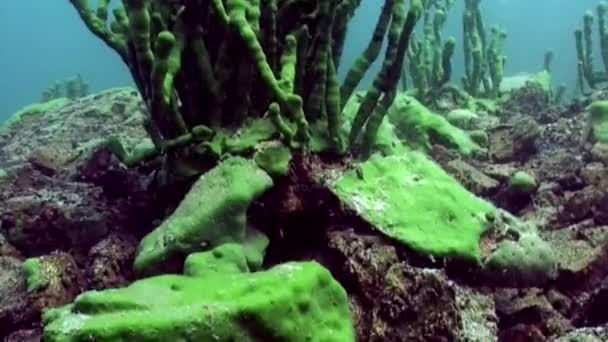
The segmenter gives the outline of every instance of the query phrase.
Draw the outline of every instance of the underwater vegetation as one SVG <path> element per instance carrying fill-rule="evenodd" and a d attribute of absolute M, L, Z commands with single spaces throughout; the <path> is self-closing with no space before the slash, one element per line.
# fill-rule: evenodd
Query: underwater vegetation
<path fill-rule="evenodd" d="M 601 60 L 605 70 L 601 72 L 594 71 L 594 55 L 593 50 L 594 46 L 593 39 L 593 28 L 595 19 L 594 12 L 590 10 L 586 12 L 583 17 L 583 27 L 576 29 L 574 33 L 575 37 L 578 62 L 577 66 L 578 74 L 578 90 L 581 94 L 585 94 L 587 87 L 594 89 L 596 85 L 607 80 L 608 66 L 608 33 L 606 23 L 606 13 L 608 6 L 607 2 L 601 1 L 597 6 L 597 26 Z"/>
<path fill-rule="evenodd" d="M 604 75 L 593 70 L 592 13 L 584 15 L 585 28 L 577 33 L 580 96 L 565 104 L 564 87 L 551 87 L 553 52 L 546 51 L 541 70 L 519 78 L 504 75 L 506 30 L 486 24 L 481 0 L 465 0 L 460 35 L 445 36 L 444 25 L 455 0 L 385 0 L 365 49 L 352 65 L 342 65 L 345 37 L 361 0 L 73 0 L 69 1 L 89 31 L 119 55 L 133 77 L 135 88 L 114 88 L 88 97 L 87 83 L 80 77 L 57 83 L 44 92 L 42 101 L 18 111 L 0 130 L 0 336 L 8 341 L 449 341 L 608 341 L 608 317 L 603 309 L 608 295 L 608 91 L 602 87 Z M 464 54 L 464 75 L 455 81 L 453 56 L 460 43 Z M 376 60 L 381 64 L 369 88 L 360 84 Z M 603 52 L 605 3 L 600 1 L 597 12 Z M 336 76 L 340 68 L 347 71 L 343 83 Z"/>
<path fill-rule="evenodd" d="M 61 81 L 57 81 L 43 91 L 41 98 L 41 102 L 46 102 L 58 99 L 64 97 L 73 100 L 77 98 L 83 97 L 89 95 L 89 86 L 87 82 L 83 79 L 81 75 L 77 75 L 76 77 L 69 78 Z"/>

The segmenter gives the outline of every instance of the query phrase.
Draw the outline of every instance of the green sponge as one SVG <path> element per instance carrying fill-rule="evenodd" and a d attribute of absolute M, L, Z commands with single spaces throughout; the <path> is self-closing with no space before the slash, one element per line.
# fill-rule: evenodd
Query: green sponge
<path fill-rule="evenodd" d="M 72 342 L 93 340 L 99 342 L 129 341 L 133 342 L 170 341 L 217 341 L 262 342 L 271 341 L 314 342 L 318 341 L 355 342 L 355 335 L 346 292 L 324 267 L 315 262 L 295 262 L 279 265 L 263 272 L 247 273 L 245 251 L 235 244 L 221 246 L 211 251 L 191 255 L 186 262 L 185 275 L 164 275 L 137 281 L 126 288 L 84 293 L 78 297 L 74 303 L 65 307 L 48 311 L 45 315 L 44 340 L 50 342 Z"/>
<path fill-rule="evenodd" d="M 485 265 L 485 272 L 492 278 L 505 284 L 516 284 L 524 286 L 531 286 L 540 284 L 549 279 L 553 279 L 557 274 L 557 265 L 555 256 L 549 244 L 541 239 L 535 232 L 527 232 L 520 235 L 517 240 L 505 240 L 499 243 L 496 249 L 488 259 Z"/>
<path fill-rule="evenodd" d="M 590 130 L 592 142 L 597 142 L 608 143 L 608 101 L 596 101 L 591 104 L 589 111 L 589 123 L 591 131 Z"/>
<path fill-rule="evenodd" d="M 489 227 L 486 217 L 494 213 L 495 209 L 491 204 L 477 197 L 465 189 L 438 165 L 419 152 L 405 152 L 401 155 L 382 157 L 375 155 L 355 169 L 345 173 L 332 185 L 332 189 L 337 196 L 362 217 L 383 233 L 403 243 L 419 253 L 433 257 L 446 257 L 475 262 L 480 260 L 479 242 L 482 233 Z"/>
<path fill-rule="evenodd" d="M 509 185 L 511 189 L 518 193 L 531 194 L 535 192 L 538 187 L 538 184 L 533 176 L 523 171 L 518 171 L 512 175 Z"/>
<path fill-rule="evenodd" d="M 272 179 L 252 161 L 237 156 L 226 160 L 210 171 L 200 177 L 172 215 L 140 242 L 133 269 L 140 275 L 158 274 L 175 269 L 175 264 L 179 265 L 188 254 L 209 249 L 230 242 L 244 242 L 247 236 L 246 212 L 250 203 L 273 185 Z"/>

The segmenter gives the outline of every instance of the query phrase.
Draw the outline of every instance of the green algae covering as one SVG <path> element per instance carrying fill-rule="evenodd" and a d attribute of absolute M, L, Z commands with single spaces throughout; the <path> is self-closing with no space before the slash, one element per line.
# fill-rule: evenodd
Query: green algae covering
<path fill-rule="evenodd" d="M 51 342 L 96 341 L 100 342 L 133 341 L 238 341 L 343 342 L 355 341 L 355 335 L 346 292 L 327 270 L 315 262 L 293 262 L 280 265 L 263 272 L 248 273 L 244 253 L 238 244 L 225 244 L 211 251 L 190 255 L 187 260 L 184 275 L 162 275 L 138 281 L 125 288 L 85 293 L 79 296 L 74 303 L 62 308 L 50 310 L 45 316 L 44 341 Z"/>
<path fill-rule="evenodd" d="M 238 157 L 234 157 L 226 160 L 199 178 L 171 216 L 140 242 L 134 265 L 135 271 L 141 275 L 159 274 L 171 269 L 170 265 L 178 262 L 181 266 L 181 261 L 190 253 L 207 250 L 227 242 L 244 242 L 247 234 L 246 210 L 251 202 L 272 186 L 272 179 L 251 160 Z"/>
<path fill-rule="evenodd" d="M 589 111 L 590 112 L 589 119 L 589 123 L 591 130 L 591 137 L 594 142 L 608 143 L 608 101 L 596 101 L 591 104 Z"/>
<path fill-rule="evenodd" d="M 395 100 L 389 111 L 388 116 L 390 120 L 394 125 L 398 136 L 405 141 L 408 146 L 426 150 L 430 150 L 433 144 L 439 144 L 455 150 L 464 155 L 470 155 L 482 152 L 482 148 L 474 142 L 466 132 L 459 128 L 453 125 L 444 117 L 434 113 L 413 97 L 405 95 L 399 95 Z"/>
<path fill-rule="evenodd" d="M 492 205 L 469 192 L 437 165 L 420 152 L 407 152 L 402 155 L 385 157 L 375 155 L 368 161 L 361 164 L 358 169 L 346 172 L 331 186 L 339 198 L 370 223 L 385 234 L 402 242 L 417 252 L 434 257 L 449 257 L 474 261 L 480 261 L 479 239 L 487 227 L 486 216 L 494 213 L 495 209 Z"/>

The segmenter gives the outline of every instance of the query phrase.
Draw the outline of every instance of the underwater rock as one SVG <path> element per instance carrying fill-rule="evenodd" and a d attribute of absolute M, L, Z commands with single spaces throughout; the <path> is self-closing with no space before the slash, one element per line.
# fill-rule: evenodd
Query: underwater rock
<path fill-rule="evenodd" d="M 444 169 L 453 176 L 466 188 L 473 193 L 480 196 L 486 196 L 490 195 L 497 190 L 500 185 L 498 181 L 488 176 L 470 164 L 460 159 L 456 159 L 448 162 Z"/>
<path fill-rule="evenodd" d="M 83 285 L 83 281 L 81 272 L 74 259 L 70 254 L 63 252 L 53 252 L 51 254 L 25 260 L 23 264 L 23 270 L 26 276 L 27 285 L 31 308 L 32 307 L 40 313 L 47 309 L 68 304 L 81 292 Z"/>
<path fill-rule="evenodd" d="M 136 92 L 131 87 L 108 91 L 70 102 L 52 110 L 14 122 L 3 129 L 0 135 L 0 167 L 8 170 L 7 176 L 0 184 L 0 231 L 13 246 L 26 256 L 36 256 L 56 250 L 74 250 L 86 255 L 87 249 L 104 237 L 111 230 L 145 231 L 153 217 L 147 215 L 142 219 L 142 212 L 150 212 L 151 198 L 146 194 L 147 176 L 137 169 L 126 170 L 107 152 L 98 152 L 106 135 L 125 134 L 136 140 L 148 136 L 142 125 L 143 119 L 142 104 Z"/>
<path fill-rule="evenodd" d="M 461 324 L 459 335 L 457 341 L 496 341 L 497 331 L 498 330 L 497 323 L 498 319 L 495 312 L 495 304 L 491 294 L 487 291 L 476 288 L 472 288 L 462 285 L 458 285 L 454 282 L 449 283 L 455 288 L 456 298 L 456 304 L 459 310 L 461 318 Z"/>
<path fill-rule="evenodd" d="M 581 177 L 584 183 L 587 185 L 593 186 L 601 188 L 608 188 L 608 167 L 596 162 L 587 164 L 581 171 Z"/>
<path fill-rule="evenodd" d="M 542 333 L 538 337 L 563 335 L 567 331 L 572 330 L 572 326 L 568 319 L 560 312 L 556 309 L 543 290 L 538 288 L 520 289 L 507 288 L 495 290 L 494 297 L 496 308 L 496 312 L 499 318 L 501 330 L 499 341 L 513 341 L 518 339 L 509 340 L 507 337 L 513 338 L 517 336 L 525 337 L 526 332 L 534 331 Z M 545 341 L 544 337 L 541 341 Z"/>
<path fill-rule="evenodd" d="M 315 262 L 292 262 L 276 266 L 266 271 L 249 273 L 246 252 L 240 245 L 226 244 L 209 251 L 190 255 L 184 265 L 185 275 L 163 275 L 136 281 L 126 288 L 85 293 L 79 296 L 73 304 L 48 311 L 45 315 L 44 339 L 48 342 L 59 342 L 92 339 L 100 342 L 121 340 L 136 341 L 175 341 L 179 340 L 200 341 L 224 340 L 265 342 L 274 340 L 295 341 L 307 341 L 316 340 L 355 342 L 355 334 L 346 292 L 327 270 Z"/>
<path fill-rule="evenodd" d="M 517 325 L 501 331 L 498 336 L 498 342 L 545 342 L 546 338 L 542 332 L 535 325 L 527 324 L 517 324 Z"/>
<path fill-rule="evenodd" d="M 523 118 L 510 125 L 503 125 L 491 130 L 489 143 L 490 149 L 489 154 L 493 161 L 498 162 L 503 162 L 516 160 L 519 161 L 527 161 L 532 155 L 536 153 L 536 139 L 540 136 L 541 130 L 540 126 L 532 118 Z"/>
<path fill-rule="evenodd" d="M 41 329 L 26 329 L 24 330 L 19 330 L 12 333 L 5 338 L 2 342 L 40 342 L 42 339 L 42 333 Z"/>
<path fill-rule="evenodd" d="M 521 220 L 504 210 L 497 210 L 492 221 L 492 226 L 483 237 L 482 244 L 485 258 L 482 273 L 488 281 L 500 286 L 526 287 L 542 285 L 557 277 L 557 260 L 550 245 L 542 239 L 535 225 Z"/>
<path fill-rule="evenodd" d="M 440 258 L 463 261 L 476 265 L 483 264 L 483 275 L 504 285 L 511 282 L 518 284 L 540 284 L 555 277 L 555 260 L 548 245 L 538 236 L 536 228 L 503 211 L 497 209 L 491 204 L 470 193 L 436 164 L 419 152 L 410 152 L 397 156 L 382 157 L 375 155 L 367 161 L 345 172 L 328 186 L 346 206 L 380 232 L 398 241 L 417 253 L 433 260 Z"/>
<path fill-rule="evenodd" d="M 560 222 L 572 224 L 589 218 L 593 218 L 596 216 L 601 219 L 603 216 L 601 212 L 605 206 L 604 202 L 608 201 L 608 193 L 602 189 L 591 186 L 589 186 L 581 190 L 574 192 L 567 200 L 559 211 L 558 218 Z"/>
<path fill-rule="evenodd" d="M 33 307 L 30 304 L 27 291 L 27 287 L 25 275 L 22 270 L 22 261 L 9 257 L 0 257 L 0 338 L 2 338 L 11 332 L 38 318 L 39 312 Z"/>
<path fill-rule="evenodd" d="M 571 151 L 570 154 L 578 154 L 577 150 L 579 150 L 582 145 L 581 138 L 585 129 L 585 122 L 576 116 L 575 118 L 560 118 L 555 122 L 544 125 L 541 135 L 537 143 L 538 149 L 540 154 L 547 153 L 551 153 L 556 150 L 567 149 Z"/>
<path fill-rule="evenodd" d="M 75 101 L 68 101 L 59 106 L 47 108 L 38 115 L 14 121 L 0 132 L 0 165 L 13 165 L 22 164 L 28 160 L 32 160 L 40 164 L 48 164 L 53 168 L 62 168 L 67 167 L 75 171 L 73 164 L 79 164 L 88 159 L 92 152 L 104 144 L 107 138 L 114 136 L 119 137 L 127 147 L 136 145 L 143 140 L 149 139 L 143 125 L 145 109 L 142 101 L 137 92 L 132 88 L 116 88 L 98 94 L 85 97 Z"/>
<path fill-rule="evenodd" d="M 400 262 L 395 248 L 377 236 L 359 235 L 353 232 L 345 231 L 329 233 L 329 255 L 331 267 L 336 278 L 344 284 L 349 296 L 350 304 L 354 317 L 358 341 L 424 341 L 434 339 L 453 341 L 458 339 L 474 341 L 492 341 L 483 337 L 495 336 L 496 324 L 492 321 L 493 305 L 491 298 L 471 291 L 448 280 L 441 270 L 414 267 L 404 262 Z"/>
<path fill-rule="evenodd" d="M 588 124 L 590 129 L 589 131 L 589 135 L 587 138 L 588 141 L 594 143 L 608 143 L 608 101 L 596 101 L 591 104 L 589 109 Z"/>
<path fill-rule="evenodd" d="M 559 113 L 552 111 L 549 105 L 550 98 L 548 90 L 539 85 L 534 79 L 534 75 L 530 75 L 530 79 L 525 82 L 517 89 L 510 90 L 506 101 L 502 104 L 503 110 L 502 116 L 509 122 L 510 118 L 514 117 L 519 113 L 525 114 L 542 123 L 549 123 L 557 120 Z"/>
<path fill-rule="evenodd" d="M 558 337 L 554 339 L 550 339 L 549 342 L 570 342 L 574 341 L 589 342 L 603 342 L 608 340 L 608 327 L 587 327 L 574 330 L 562 336 Z"/>
<path fill-rule="evenodd" d="M 21 169 L 10 183 L 0 187 L 0 218 L 2 222 L 0 229 L 10 243 L 26 256 L 37 255 L 48 253 L 56 249 L 67 250 L 71 248 L 86 249 L 106 235 L 109 230 L 113 214 L 103 202 L 100 189 L 88 184 L 48 177 L 33 169 Z"/>
<path fill-rule="evenodd" d="M 591 154 L 592 160 L 603 163 L 603 164 L 608 166 L 608 143 L 597 143 L 595 144 L 594 144 L 591 150 Z"/>
<path fill-rule="evenodd" d="M 581 312 L 579 312 L 576 322 L 579 326 L 605 326 L 608 322 L 608 311 L 605 309 L 608 305 L 608 287 L 604 286 L 604 287 L 593 293 L 582 308 Z"/>
<path fill-rule="evenodd" d="M 200 177 L 173 213 L 158 227 L 140 242 L 134 264 L 134 271 L 140 275 L 158 274 L 178 269 L 184 258 L 190 253 L 207 250 L 228 242 L 245 242 L 248 232 L 246 213 L 248 206 L 265 191 L 273 185 L 272 179 L 252 161 L 239 157 L 231 157 Z"/>
<path fill-rule="evenodd" d="M 608 275 L 608 227 L 599 227 L 581 228 L 575 226 L 556 230 L 542 232 L 541 234 L 546 241 L 550 244 L 559 263 L 558 276 L 557 283 L 559 288 L 568 291 L 583 291 L 592 289 L 598 286 Z"/>
<path fill-rule="evenodd" d="M 446 115 L 446 119 L 453 125 L 461 129 L 468 130 L 477 129 L 478 125 L 479 115 L 467 109 L 456 109 L 451 111 Z"/>
<path fill-rule="evenodd" d="M 396 98 L 387 115 L 391 123 L 395 126 L 395 130 L 399 138 L 403 140 L 405 145 L 416 148 L 421 148 L 427 150 L 431 150 L 433 145 L 438 144 L 453 149 L 466 156 L 483 154 L 484 150 L 472 140 L 466 132 L 452 124 L 442 116 L 432 112 L 414 98 L 400 93 Z"/>
<path fill-rule="evenodd" d="M 12 257 L 16 259 L 23 260 L 24 258 L 22 254 L 13 246 L 8 242 L 2 233 L 0 233 L 0 257 Z"/>
<path fill-rule="evenodd" d="M 132 265 L 138 241 L 132 236 L 117 233 L 113 233 L 99 242 L 90 249 L 88 255 L 88 264 L 86 270 L 86 276 L 87 288 L 99 290 L 126 286 L 134 279 Z"/>
<path fill-rule="evenodd" d="M 476 197 L 465 189 L 442 169 L 420 152 L 408 152 L 398 156 L 381 157 L 376 154 L 355 169 L 347 171 L 330 186 L 333 192 L 349 207 L 384 234 L 396 239 L 419 253 L 437 258 L 445 257 L 475 261 L 480 260 L 479 239 L 488 226 L 486 215 L 492 215 L 495 209 L 492 205 Z"/>
<path fill-rule="evenodd" d="M 572 151 L 565 149 L 559 149 L 548 153 L 544 153 L 534 158 L 527 163 L 525 168 L 529 170 L 532 169 L 539 183 L 549 183 L 556 182 L 565 190 L 576 190 L 581 189 L 584 185 L 580 178 L 581 170 L 585 165 L 580 155 L 572 153 Z"/>

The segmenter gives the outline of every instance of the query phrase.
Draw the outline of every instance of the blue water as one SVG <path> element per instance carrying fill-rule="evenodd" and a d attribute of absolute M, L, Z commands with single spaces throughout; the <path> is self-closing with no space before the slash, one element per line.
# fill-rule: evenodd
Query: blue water
<path fill-rule="evenodd" d="M 2 36 L 0 43 L 0 122 L 22 107 L 39 100 L 42 91 L 55 81 L 81 74 L 88 81 L 93 92 L 111 87 L 131 84 L 129 73 L 117 56 L 99 40 L 89 33 L 67 0 L 2 0 L 0 4 L 0 25 Z M 549 49 L 554 50 L 556 55 L 553 67 L 555 84 L 564 83 L 570 87 L 574 84 L 576 73 L 576 60 L 574 47 L 573 30 L 581 24 L 583 12 L 588 9 L 594 9 L 599 0 L 483 0 L 485 22 L 488 27 L 497 24 L 507 29 L 510 34 L 504 51 L 508 58 L 506 75 L 522 72 L 535 72 L 541 70 L 544 52 Z M 351 24 L 343 58 L 341 76 L 346 72 L 345 67 L 350 66 L 367 44 L 383 0 L 364 0 Z M 460 42 L 461 28 L 462 0 L 456 0 L 457 4 L 449 14 L 449 18 L 445 31 L 445 36 L 454 35 Z M 458 81 L 462 68 L 461 50 L 457 50 L 453 63 L 455 71 L 453 82 Z M 372 69 L 364 81 L 364 85 L 369 83 L 375 73 Z M 598 30 L 594 26 L 596 42 Z M 599 57 L 597 49 L 594 56 Z"/>

